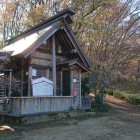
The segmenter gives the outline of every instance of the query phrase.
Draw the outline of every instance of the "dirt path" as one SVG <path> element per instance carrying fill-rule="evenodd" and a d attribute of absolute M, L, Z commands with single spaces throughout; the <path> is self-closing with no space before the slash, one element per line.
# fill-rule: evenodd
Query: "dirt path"
<path fill-rule="evenodd" d="M 128 104 L 121 100 L 119 100 L 109 96 L 107 99 L 108 100 L 111 107 L 109 112 L 102 114 L 101 114 L 94 116 L 86 116 L 72 119 L 42 123 L 38 124 L 23 126 L 16 126 L 14 127 L 16 131 L 12 132 L 8 131 L 0 132 L 0 140 L 140 140 L 140 108 L 138 108 L 129 104 Z"/>

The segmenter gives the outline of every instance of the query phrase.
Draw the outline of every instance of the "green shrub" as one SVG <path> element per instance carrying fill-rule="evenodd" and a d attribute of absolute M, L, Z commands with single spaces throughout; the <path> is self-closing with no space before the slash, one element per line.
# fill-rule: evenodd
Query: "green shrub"
<path fill-rule="evenodd" d="M 126 93 L 127 92 L 122 92 L 118 90 L 107 89 L 106 88 L 105 93 L 109 95 L 113 95 L 115 97 L 119 99 L 126 100 L 128 103 L 136 105 L 140 105 L 140 96 L 132 94 Z"/>
<path fill-rule="evenodd" d="M 120 99 L 124 100 L 125 98 L 125 100 L 128 99 L 128 94 L 124 92 L 116 91 L 114 91 L 113 94 L 113 96 L 119 99 Z"/>
<path fill-rule="evenodd" d="M 114 90 L 114 91 L 109 89 L 108 91 L 107 89 L 107 94 L 110 95 L 112 95 L 113 92 L 113 96 L 119 99 L 126 100 L 128 103 L 136 105 L 140 105 L 140 96 L 129 94 L 125 92 L 117 91 L 119 90 Z"/>
<path fill-rule="evenodd" d="M 82 93 L 85 93 L 83 94 L 88 93 L 89 93 L 91 86 L 90 88 L 89 81 L 89 76 L 87 75 L 83 75 L 81 79 L 81 83 Z"/>
<path fill-rule="evenodd" d="M 103 103 L 103 104 L 99 101 L 97 101 L 97 98 L 96 100 L 91 102 L 91 108 L 96 112 L 105 112 L 109 111 L 109 105 L 107 103 Z"/>
<path fill-rule="evenodd" d="M 107 89 L 106 88 L 105 93 L 109 95 L 113 95 L 113 90 L 111 89 Z"/>
<path fill-rule="evenodd" d="M 130 95 L 127 100 L 128 103 L 136 105 L 140 105 L 140 96 L 132 95 Z"/>
<path fill-rule="evenodd" d="M 140 96 L 133 95 L 123 92 L 118 91 L 114 91 L 113 94 L 113 96 L 119 99 L 126 100 L 128 103 L 136 105 L 140 105 Z"/>

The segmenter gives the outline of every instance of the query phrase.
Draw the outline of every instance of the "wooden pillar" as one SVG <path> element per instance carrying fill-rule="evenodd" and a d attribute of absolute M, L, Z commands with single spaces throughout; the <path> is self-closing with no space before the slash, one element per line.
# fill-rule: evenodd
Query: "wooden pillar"
<path fill-rule="evenodd" d="M 53 76 L 53 91 L 55 97 L 56 95 L 56 53 L 55 48 L 56 50 L 55 39 L 55 35 L 53 35 L 52 38 L 52 61 L 54 62 L 52 62 Z"/>
<path fill-rule="evenodd" d="M 22 57 L 22 63 L 21 76 L 21 98 L 23 95 L 23 88 L 24 76 L 24 68 L 23 70 L 24 63 L 24 59 Z"/>
<path fill-rule="evenodd" d="M 60 75 L 60 83 L 61 93 L 61 97 L 63 94 L 63 74 L 61 70 Z"/>
<path fill-rule="evenodd" d="M 50 79 L 49 78 L 49 69 L 47 69 L 46 72 L 46 78 Z"/>
<path fill-rule="evenodd" d="M 9 76 L 9 89 L 8 96 L 10 99 L 11 95 L 11 85 L 12 75 L 12 71 L 10 71 Z"/>
<path fill-rule="evenodd" d="M 61 92 L 61 96 L 63 96 L 63 68 L 62 66 L 60 73 L 60 84 Z M 63 57 L 61 55 L 61 63 L 63 61 Z"/>
<path fill-rule="evenodd" d="M 32 73 L 32 66 L 29 66 L 28 81 L 28 96 L 31 96 L 31 85 Z"/>
<path fill-rule="evenodd" d="M 24 76 L 24 69 L 22 67 L 21 74 L 21 98 L 23 95 L 23 88 Z"/>
<path fill-rule="evenodd" d="M 80 106 L 81 104 L 81 70 L 79 70 L 79 75 L 80 87 L 80 94 L 79 92 L 80 96 L 79 94 L 80 100 Z"/>

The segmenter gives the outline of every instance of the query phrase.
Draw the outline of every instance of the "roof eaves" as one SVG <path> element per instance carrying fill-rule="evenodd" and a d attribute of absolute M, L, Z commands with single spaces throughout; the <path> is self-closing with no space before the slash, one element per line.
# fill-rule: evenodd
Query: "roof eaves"
<path fill-rule="evenodd" d="M 80 46 L 80 45 L 72 30 L 70 30 L 70 33 L 73 39 L 77 45 L 77 47 L 79 51 L 79 52 L 82 56 L 83 59 L 84 57 L 84 61 L 90 69 L 91 65 L 90 62 L 85 53 Z"/>
<path fill-rule="evenodd" d="M 64 28 L 65 31 L 71 42 L 75 48 L 77 50 L 78 54 L 85 65 L 89 68 L 91 67 L 91 65 L 86 55 L 80 46 L 80 45 L 74 34 L 72 30 L 66 29 Z"/>
<path fill-rule="evenodd" d="M 75 63 L 84 70 L 86 71 L 84 72 L 89 72 L 90 70 L 90 69 L 86 67 L 86 66 L 82 64 L 81 64 L 78 60 L 74 62 L 69 64 L 70 66 L 74 64 Z"/>

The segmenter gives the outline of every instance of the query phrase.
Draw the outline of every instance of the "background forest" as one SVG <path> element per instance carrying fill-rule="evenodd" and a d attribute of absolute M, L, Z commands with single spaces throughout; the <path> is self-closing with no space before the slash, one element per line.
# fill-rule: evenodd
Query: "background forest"
<path fill-rule="evenodd" d="M 119 86 L 128 81 L 130 81 L 131 85 L 139 84 L 140 72 L 140 0 L 0 0 L 0 47 L 2 48 L 7 42 L 7 40 L 19 34 L 29 28 L 43 21 L 51 16 L 68 7 L 73 7 L 76 11 L 74 18 L 74 23 L 72 24 L 72 28 L 86 54 L 90 60 L 92 66 L 91 68 L 91 72 L 83 75 L 83 90 L 87 91 L 91 88 L 99 86 L 102 87 L 109 86 L 113 87 L 115 84 L 115 89 L 118 83 Z M 127 87 L 131 87 L 128 84 Z"/>

